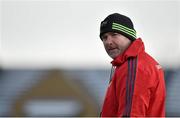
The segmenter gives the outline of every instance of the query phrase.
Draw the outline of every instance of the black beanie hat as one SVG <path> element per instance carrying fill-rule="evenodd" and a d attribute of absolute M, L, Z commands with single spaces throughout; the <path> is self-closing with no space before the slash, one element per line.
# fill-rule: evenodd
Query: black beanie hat
<path fill-rule="evenodd" d="M 111 32 L 116 32 L 121 34 L 126 37 L 132 41 L 134 41 L 136 38 L 136 32 L 134 28 L 133 24 L 130 18 L 126 16 L 116 13 L 112 13 L 114 14 L 111 14 L 104 19 L 101 23 L 100 30 L 100 39 L 101 37 L 104 33 Z"/>

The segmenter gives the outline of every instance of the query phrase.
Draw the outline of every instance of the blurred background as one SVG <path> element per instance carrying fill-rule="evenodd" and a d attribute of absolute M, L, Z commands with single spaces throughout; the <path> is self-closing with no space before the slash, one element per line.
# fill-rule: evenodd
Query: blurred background
<path fill-rule="evenodd" d="M 1 0 L 0 3 L 0 87 L 0 116 L 99 116 L 109 79 L 111 64 L 111 60 L 106 53 L 99 37 L 99 30 L 100 22 L 108 15 L 117 12 L 129 16 L 133 21 L 138 37 L 141 37 L 145 44 L 146 51 L 156 59 L 163 67 L 165 71 L 165 78 L 167 90 L 166 116 L 180 116 L 180 94 L 178 91 L 180 88 L 180 7 L 180 1 L 176 0 L 100 0 L 50 0 Z"/>

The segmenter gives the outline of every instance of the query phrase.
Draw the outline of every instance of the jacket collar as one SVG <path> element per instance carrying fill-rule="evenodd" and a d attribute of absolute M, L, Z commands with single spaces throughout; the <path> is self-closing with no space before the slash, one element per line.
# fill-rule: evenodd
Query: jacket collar
<path fill-rule="evenodd" d="M 123 53 L 118 56 L 111 62 L 113 66 L 119 66 L 123 63 L 129 58 L 131 57 L 135 57 L 141 52 L 145 50 L 144 45 L 144 44 L 141 39 L 142 38 L 139 38 L 137 39 L 131 43 L 131 44 Z"/>

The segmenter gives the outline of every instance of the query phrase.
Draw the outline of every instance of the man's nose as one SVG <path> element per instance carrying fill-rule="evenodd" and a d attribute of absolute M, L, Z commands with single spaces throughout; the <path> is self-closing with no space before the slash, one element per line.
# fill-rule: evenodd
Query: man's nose
<path fill-rule="evenodd" d="M 107 36 L 106 44 L 107 43 L 108 44 L 112 44 L 112 37 L 111 36 Z"/>

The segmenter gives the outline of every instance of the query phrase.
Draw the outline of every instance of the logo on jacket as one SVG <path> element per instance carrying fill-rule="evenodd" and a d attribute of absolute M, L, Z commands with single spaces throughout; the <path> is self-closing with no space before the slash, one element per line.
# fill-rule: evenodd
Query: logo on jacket
<path fill-rule="evenodd" d="M 156 67 L 158 70 L 163 68 L 159 65 L 156 65 Z"/>

